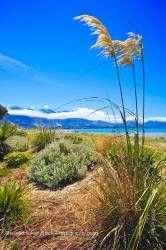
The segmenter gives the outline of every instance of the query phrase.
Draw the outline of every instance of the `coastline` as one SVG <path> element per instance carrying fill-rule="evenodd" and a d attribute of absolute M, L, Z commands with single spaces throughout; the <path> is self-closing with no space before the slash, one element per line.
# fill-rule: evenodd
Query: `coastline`
<path fill-rule="evenodd" d="M 65 129 L 61 131 L 65 133 L 70 133 L 87 134 L 95 134 L 102 135 L 106 134 L 113 135 L 122 135 L 124 134 L 124 130 L 115 131 L 108 129 Z M 154 129 L 155 130 L 145 131 L 145 136 L 148 138 L 157 138 L 166 139 L 166 129 L 164 129 L 160 131 L 158 131 Z M 132 136 L 134 135 L 134 131 L 131 131 L 129 130 L 130 135 Z M 140 130 L 139 134 L 140 138 L 142 136 L 142 132 Z"/>
<path fill-rule="evenodd" d="M 155 133 L 150 132 L 146 132 L 145 134 L 146 138 L 157 138 L 166 139 L 166 133 L 164 132 L 165 133 L 161 132 L 153 132 Z"/>

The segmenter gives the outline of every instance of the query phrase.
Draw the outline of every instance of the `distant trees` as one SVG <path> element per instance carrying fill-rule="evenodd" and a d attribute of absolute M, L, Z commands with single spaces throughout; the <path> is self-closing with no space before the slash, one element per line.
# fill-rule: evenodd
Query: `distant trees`
<path fill-rule="evenodd" d="M 8 111 L 6 107 L 5 107 L 0 104 L 0 120 L 2 120 L 5 115 L 6 115 Z"/>

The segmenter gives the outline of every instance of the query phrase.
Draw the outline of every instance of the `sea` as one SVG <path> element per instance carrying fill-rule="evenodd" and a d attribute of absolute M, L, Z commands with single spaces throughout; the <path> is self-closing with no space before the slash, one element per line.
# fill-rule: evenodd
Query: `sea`
<path fill-rule="evenodd" d="M 110 134 L 125 133 L 124 129 L 116 129 L 108 128 L 105 128 L 101 129 L 68 129 L 64 130 L 64 132 L 69 133 L 86 133 L 103 134 Z M 145 128 L 145 130 L 146 136 L 153 137 L 159 137 L 166 138 L 166 128 Z M 135 130 L 131 128 L 131 129 L 128 130 L 131 134 L 135 132 Z M 142 131 L 140 130 L 139 132 L 141 136 Z"/>

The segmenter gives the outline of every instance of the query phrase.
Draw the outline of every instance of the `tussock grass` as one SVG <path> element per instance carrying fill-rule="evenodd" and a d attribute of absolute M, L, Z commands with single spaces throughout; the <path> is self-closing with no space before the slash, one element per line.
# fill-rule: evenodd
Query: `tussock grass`
<path fill-rule="evenodd" d="M 155 160 L 153 155 L 148 152 L 144 153 L 144 155 L 140 155 L 138 161 L 139 165 L 134 168 L 130 165 L 132 162 L 130 162 L 126 153 L 127 151 L 119 144 L 110 149 L 109 156 L 110 154 L 110 161 L 104 159 L 101 175 L 97 182 L 97 192 L 95 195 L 100 203 L 98 206 L 97 220 L 102 222 L 101 229 L 99 233 L 98 243 L 97 247 L 103 249 L 148 249 L 153 246 L 156 249 L 164 249 L 166 243 L 165 239 L 166 235 L 166 198 L 165 194 L 166 190 L 165 184 L 165 180 L 162 175 L 163 161 L 159 164 L 158 160 Z M 134 153 L 133 155 L 133 161 L 134 163 Z"/>
<path fill-rule="evenodd" d="M 6 227 L 17 224 L 20 222 L 26 223 L 28 220 L 29 210 L 30 212 L 29 200 L 25 187 L 13 181 L 9 183 L 7 183 L 7 182 L 0 186 L 0 226 L 2 230 Z"/>
<path fill-rule="evenodd" d="M 34 147 L 35 151 L 39 151 L 45 148 L 45 146 L 52 142 L 53 141 L 54 141 L 56 135 L 54 130 L 45 128 L 42 128 L 33 135 L 32 140 L 32 146 Z"/>

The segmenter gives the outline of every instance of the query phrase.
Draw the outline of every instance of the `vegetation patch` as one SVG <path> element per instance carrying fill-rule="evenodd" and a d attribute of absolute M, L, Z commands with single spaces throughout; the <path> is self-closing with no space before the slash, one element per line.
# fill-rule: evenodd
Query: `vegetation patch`
<path fill-rule="evenodd" d="M 95 151 L 88 145 L 83 143 L 76 144 L 70 143 L 72 142 L 68 140 L 63 139 L 53 142 L 38 154 L 38 156 L 33 162 L 29 174 L 30 179 L 35 182 L 50 188 L 55 189 L 64 186 L 77 180 L 82 179 L 86 175 L 88 168 L 91 168 L 97 161 L 97 156 Z"/>
<path fill-rule="evenodd" d="M 11 167 L 10 168 L 14 167 L 18 167 L 23 164 L 28 163 L 32 157 L 29 153 L 25 152 L 12 152 L 14 153 L 10 153 L 4 157 L 4 162 L 6 163 L 7 167 Z"/>
<path fill-rule="evenodd" d="M 0 177 L 4 177 L 8 175 L 8 169 L 6 168 L 0 168 Z"/>
<path fill-rule="evenodd" d="M 55 137 L 55 131 L 50 129 L 48 129 L 42 128 L 44 129 L 39 129 L 41 130 L 37 133 L 36 134 L 33 140 L 32 139 L 32 144 L 35 149 L 35 151 L 39 151 L 45 148 L 45 146 L 53 141 L 54 141 Z"/>
<path fill-rule="evenodd" d="M 101 249 L 111 249 L 113 244 L 116 249 L 147 249 L 153 246 L 153 249 L 164 249 L 166 236 L 166 198 L 165 194 L 166 190 L 165 181 L 162 177 L 162 168 L 164 168 L 163 162 L 158 160 L 158 156 L 155 155 L 153 151 L 146 148 L 138 155 L 135 154 L 135 148 L 132 149 L 129 155 L 125 144 L 120 143 L 118 144 L 113 144 L 109 151 L 109 161 L 102 166 L 102 173 L 98 181 L 97 195 L 95 194 L 100 204 L 98 208 L 98 220 L 102 221 L 101 229 L 99 233 L 98 246 Z"/>
<path fill-rule="evenodd" d="M 22 222 L 26 223 L 28 221 L 28 217 L 30 209 L 29 204 L 28 206 L 29 201 L 25 188 L 19 184 L 18 185 L 15 181 L 10 183 L 4 183 L 0 188 L 0 227 L 5 227 L 5 226 L 13 224 L 19 221 Z"/>
<path fill-rule="evenodd" d="M 15 134 L 17 129 L 16 126 L 10 123 L 5 121 L 6 122 L 1 122 L 0 125 L 0 161 L 2 161 L 4 156 L 5 155 L 10 152 L 10 147 L 7 143 L 7 139 L 14 135 Z"/>
<path fill-rule="evenodd" d="M 81 137 L 76 134 L 71 134 L 69 135 L 65 135 L 65 139 L 72 140 L 70 141 L 74 144 L 78 144 L 82 142 L 83 140 Z"/>
<path fill-rule="evenodd" d="M 16 242 L 12 243 L 9 247 L 8 250 L 19 250 L 19 246 L 18 242 Z"/>
<path fill-rule="evenodd" d="M 28 150 L 29 147 L 28 138 L 24 136 L 14 135 L 16 136 L 10 136 L 12 137 L 8 138 L 6 142 L 7 142 L 7 143 L 10 147 L 11 151 L 18 151 L 23 152 L 27 150 Z"/>

